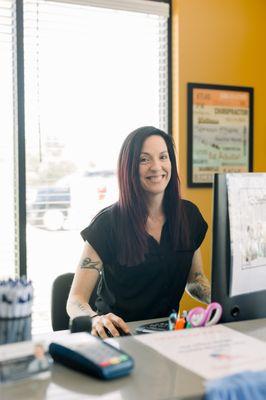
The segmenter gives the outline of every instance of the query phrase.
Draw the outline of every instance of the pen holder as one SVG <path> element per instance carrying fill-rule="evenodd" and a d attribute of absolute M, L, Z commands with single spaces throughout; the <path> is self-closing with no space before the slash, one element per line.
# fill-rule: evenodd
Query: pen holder
<path fill-rule="evenodd" d="M 27 280 L 25 276 L 20 278 L 4 280 L 0 280 L 0 344 L 15 343 L 13 342 L 31 340 L 31 318 L 33 298 L 33 289 L 32 282 Z"/>
<path fill-rule="evenodd" d="M 5 344 L 23 341 L 31 340 L 31 314 L 30 316 L 17 318 L 4 318 L 0 319 L 0 345 Z"/>

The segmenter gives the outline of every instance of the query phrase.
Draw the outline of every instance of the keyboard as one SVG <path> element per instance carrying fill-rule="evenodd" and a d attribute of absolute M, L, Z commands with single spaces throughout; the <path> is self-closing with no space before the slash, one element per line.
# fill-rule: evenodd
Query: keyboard
<path fill-rule="evenodd" d="M 158 331 L 165 331 L 169 330 L 168 321 L 169 320 L 164 320 L 159 322 L 155 322 L 144 324 L 139 326 L 135 329 L 135 333 L 139 334 L 146 333 L 150 333 Z"/>

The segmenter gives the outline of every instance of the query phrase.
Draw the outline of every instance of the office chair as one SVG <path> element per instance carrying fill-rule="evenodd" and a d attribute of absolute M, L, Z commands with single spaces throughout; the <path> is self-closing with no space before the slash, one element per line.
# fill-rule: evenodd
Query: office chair
<path fill-rule="evenodd" d="M 58 276 L 54 281 L 52 286 L 51 307 L 51 315 L 52 327 L 54 331 L 69 329 L 69 317 L 66 311 L 66 305 L 69 293 L 74 276 L 74 273 L 65 273 Z M 92 293 L 89 304 L 93 308 L 95 308 L 95 303 L 97 295 L 97 291 L 98 281 Z"/>

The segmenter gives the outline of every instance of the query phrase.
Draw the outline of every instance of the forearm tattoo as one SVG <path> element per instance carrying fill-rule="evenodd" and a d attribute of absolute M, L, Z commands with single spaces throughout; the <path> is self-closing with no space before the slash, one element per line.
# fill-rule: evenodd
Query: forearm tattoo
<path fill-rule="evenodd" d="M 88 308 L 87 305 L 88 304 L 84 304 L 77 300 L 75 301 L 73 301 L 72 304 L 73 305 L 78 307 L 81 311 L 86 312 Z"/>
<path fill-rule="evenodd" d="M 211 301 L 211 294 L 210 285 L 206 277 L 200 272 L 196 272 L 193 274 L 193 278 L 187 285 L 187 290 L 191 296 L 200 301 L 209 304 Z"/>
<path fill-rule="evenodd" d="M 96 261 L 98 262 L 93 262 L 90 257 L 85 257 L 87 258 L 82 259 L 80 263 L 80 266 L 81 268 L 94 269 L 98 272 L 101 273 L 102 268 L 101 263 L 102 262 Z"/>

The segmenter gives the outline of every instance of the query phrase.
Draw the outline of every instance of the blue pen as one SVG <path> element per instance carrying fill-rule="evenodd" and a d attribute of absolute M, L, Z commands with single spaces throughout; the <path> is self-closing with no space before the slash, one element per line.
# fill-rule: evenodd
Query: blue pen
<path fill-rule="evenodd" d="M 175 325 L 177 318 L 177 314 L 175 310 L 173 309 L 171 313 L 168 318 L 168 327 L 170 331 L 175 329 Z"/>

